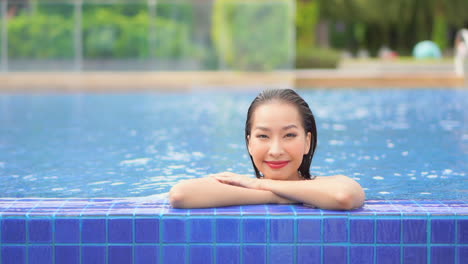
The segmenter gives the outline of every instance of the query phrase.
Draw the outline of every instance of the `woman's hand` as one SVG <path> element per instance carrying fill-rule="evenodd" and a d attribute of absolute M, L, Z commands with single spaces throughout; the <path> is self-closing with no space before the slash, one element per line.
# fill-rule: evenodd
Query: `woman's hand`
<path fill-rule="evenodd" d="M 251 189 L 260 189 L 260 179 L 250 177 L 246 175 L 242 175 L 229 172 L 221 172 L 223 173 L 214 174 L 209 176 L 216 178 L 215 179 L 222 183 L 246 188 Z"/>

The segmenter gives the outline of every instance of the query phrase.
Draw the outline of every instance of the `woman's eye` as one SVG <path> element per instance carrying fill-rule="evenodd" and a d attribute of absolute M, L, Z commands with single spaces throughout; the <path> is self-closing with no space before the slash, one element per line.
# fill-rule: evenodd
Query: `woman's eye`
<path fill-rule="evenodd" d="M 265 139 L 269 137 L 266 135 L 261 134 L 256 136 L 258 137 L 256 138 Z"/>
<path fill-rule="evenodd" d="M 288 133 L 286 136 L 286 137 L 293 138 L 297 136 L 295 133 Z"/>

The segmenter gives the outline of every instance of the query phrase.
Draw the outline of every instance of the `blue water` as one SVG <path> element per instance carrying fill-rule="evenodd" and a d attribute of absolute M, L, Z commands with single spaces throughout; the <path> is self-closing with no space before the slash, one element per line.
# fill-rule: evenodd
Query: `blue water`
<path fill-rule="evenodd" d="M 241 173 L 253 173 L 245 148 L 243 133 L 246 111 L 257 92 L 194 92 L 177 94 L 157 93 L 113 94 L 0 94 L 0 197 L 114 197 L 143 196 L 167 192 L 177 180 L 203 176 L 225 170 Z M 358 180 L 366 190 L 368 199 L 468 199 L 468 90 L 342 90 L 311 90 L 299 92 L 309 103 L 318 120 L 319 144 L 312 166 L 313 173 L 320 175 L 345 174 Z"/>

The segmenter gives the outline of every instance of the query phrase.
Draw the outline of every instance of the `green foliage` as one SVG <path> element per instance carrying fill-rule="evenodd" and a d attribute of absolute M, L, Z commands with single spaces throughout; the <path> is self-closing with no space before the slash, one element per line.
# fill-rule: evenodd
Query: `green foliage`
<path fill-rule="evenodd" d="M 303 48 L 296 50 L 296 65 L 295 63 L 296 68 L 337 68 L 340 58 L 340 53 L 335 50 L 327 48 L 310 47 L 308 48 Z"/>
<path fill-rule="evenodd" d="M 39 13 L 28 15 L 23 13 L 8 21 L 8 53 L 11 58 L 51 59 L 69 58 L 73 57 L 73 20 L 68 20 L 56 15 L 46 15 Z"/>
<path fill-rule="evenodd" d="M 214 6 L 212 35 L 217 52 L 223 66 L 238 70 L 249 70 L 262 71 L 288 67 L 292 59 L 293 43 L 293 7 L 290 1 L 285 0 L 267 1 L 255 1 L 217 0 Z"/>

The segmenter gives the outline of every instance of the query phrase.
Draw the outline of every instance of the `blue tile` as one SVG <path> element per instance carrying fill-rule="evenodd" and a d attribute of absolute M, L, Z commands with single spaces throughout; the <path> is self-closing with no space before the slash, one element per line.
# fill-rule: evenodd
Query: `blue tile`
<path fill-rule="evenodd" d="M 269 204 L 271 205 L 267 205 L 268 211 L 270 215 L 294 215 L 293 205 L 277 205 Z"/>
<path fill-rule="evenodd" d="M 1 242 L 4 243 L 25 243 L 26 241 L 26 221 L 23 219 L 2 219 L 1 230 L 1 238 L 2 236 Z"/>
<path fill-rule="evenodd" d="M 321 220 L 319 219 L 297 219 L 297 240 L 299 243 L 316 242 L 321 242 Z"/>
<path fill-rule="evenodd" d="M 457 221 L 458 231 L 458 243 L 463 244 L 468 244 L 468 220 L 459 220 Z"/>
<path fill-rule="evenodd" d="M 205 264 L 214 263 L 213 252 L 213 248 L 210 246 L 199 246 L 195 245 L 190 247 L 190 259 L 189 263 L 194 264 Z"/>
<path fill-rule="evenodd" d="M 82 263 L 91 263 L 102 264 L 106 264 L 107 255 L 106 254 L 106 247 L 104 246 L 82 246 Z"/>
<path fill-rule="evenodd" d="M 124 264 L 133 263 L 133 253 L 132 246 L 109 246 L 108 250 L 108 254 L 109 264 Z"/>
<path fill-rule="evenodd" d="M 240 256 L 241 252 L 240 251 L 240 247 L 236 245 L 231 245 L 233 246 L 217 246 L 216 259 L 216 263 L 231 264 L 240 264 Z"/>
<path fill-rule="evenodd" d="M 427 262 L 427 247 L 423 246 L 415 246 L 411 247 L 407 246 L 409 247 L 404 247 L 403 252 L 403 264 L 426 264 Z"/>
<path fill-rule="evenodd" d="M 374 247 L 368 246 L 353 246 L 351 247 L 350 248 L 350 264 L 373 264 L 374 262 Z"/>
<path fill-rule="evenodd" d="M 375 221 L 370 219 L 350 219 L 350 239 L 351 243 L 374 243 L 375 237 L 374 226 L 375 228 Z"/>
<path fill-rule="evenodd" d="M 288 245 L 272 245 L 270 246 L 269 255 L 269 262 L 272 263 L 294 263 L 294 253 L 295 249 L 294 246 Z"/>
<path fill-rule="evenodd" d="M 265 246 L 255 245 L 244 245 L 242 250 L 243 252 L 243 263 L 246 264 L 259 264 L 266 263 L 266 248 Z"/>
<path fill-rule="evenodd" d="M 117 218 L 119 219 L 109 219 L 108 222 L 108 242 L 111 243 L 132 243 L 133 241 L 133 220 L 131 219 Z"/>
<path fill-rule="evenodd" d="M 435 246 L 431 247 L 431 264 L 455 264 L 455 247 L 449 246 Z"/>
<path fill-rule="evenodd" d="M 465 262 L 462 262 L 468 260 L 468 246 L 461 246 L 463 247 L 458 247 L 458 263 L 461 264 Z"/>
<path fill-rule="evenodd" d="M 136 246 L 135 247 L 135 264 L 157 264 L 159 261 L 159 247 L 157 246 L 151 246 L 147 245 L 141 246 L 142 245 L 138 245 Z"/>
<path fill-rule="evenodd" d="M 427 222 L 426 220 L 414 219 L 405 219 L 402 221 L 403 229 L 403 243 L 408 244 L 423 244 L 427 243 Z"/>
<path fill-rule="evenodd" d="M 189 210 L 189 214 L 192 216 L 196 215 L 197 216 L 214 216 L 215 214 L 215 209 L 213 208 L 201 208 L 199 209 L 191 209 Z"/>
<path fill-rule="evenodd" d="M 79 243 L 80 241 L 80 223 L 78 219 L 61 219 L 57 218 L 56 220 L 55 218 L 55 242 L 58 243 Z"/>
<path fill-rule="evenodd" d="M 29 222 L 29 242 L 32 243 L 51 243 L 52 241 L 52 221 L 49 219 L 30 219 Z"/>
<path fill-rule="evenodd" d="M 34 245 L 35 246 L 30 246 L 28 250 L 29 260 L 29 264 L 53 264 L 53 248 L 52 246 Z"/>
<path fill-rule="evenodd" d="M 106 241 L 106 220 L 104 219 L 82 219 L 82 243 L 105 243 Z"/>
<path fill-rule="evenodd" d="M 432 219 L 431 222 L 431 242 L 434 243 L 441 243 L 439 244 L 448 243 L 454 243 L 455 241 L 455 220 L 451 219 Z"/>
<path fill-rule="evenodd" d="M 80 260 L 80 251 L 79 246 L 55 246 L 55 263 L 77 264 L 79 264 Z"/>
<path fill-rule="evenodd" d="M 164 218 L 162 219 L 163 231 L 163 242 L 168 243 L 182 243 L 186 242 L 186 233 L 185 220 L 181 219 Z"/>
<path fill-rule="evenodd" d="M 321 248 L 320 246 L 302 245 L 298 245 L 297 248 L 297 264 L 302 264 L 321 263 Z"/>
<path fill-rule="evenodd" d="M 158 243 L 159 241 L 159 219 L 135 219 L 135 237 L 136 243 Z"/>
<path fill-rule="evenodd" d="M 267 221 L 264 219 L 244 219 L 243 222 L 243 238 L 244 242 L 249 243 L 257 243 L 266 242 Z"/>
<path fill-rule="evenodd" d="M 26 247 L 22 246 L 2 246 L 1 251 L 1 263 L 4 264 L 26 264 Z"/>
<path fill-rule="evenodd" d="M 378 219 L 377 222 L 377 243 L 400 243 L 401 237 L 401 222 L 398 218 L 398 220 L 383 220 Z"/>
<path fill-rule="evenodd" d="M 347 263 L 347 248 L 343 246 L 324 246 L 323 249 L 323 264 L 332 264 L 343 263 Z"/>
<path fill-rule="evenodd" d="M 214 221 L 213 219 L 207 218 L 194 218 L 196 219 L 191 219 L 188 221 L 190 228 L 190 232 L 189 241 L 193 243 L 210 243 L 214 241 L 213 233 Z"/>
<path fill-rule="evenodd" d="M 400 247 L 392 246 L 378 246 L 376 250 L 376 256 L 377 264 L 396 264 L 401 263 L 401 251 Z"/>
<path fill-rule="evenodd" d="M 186 250 L 185 246 L 165 246 L 164 245 L 162 255 L 163 253 L 163 259 L 162 263 L 185 263 L 186 255 Z"/>
<path fill-rule="evenodd" d="M 243 215 L 267 215 L 266 205 L 262 204 L 258 205 L 250 205 L 242 206 L 241 209 Z"/>
<path fill-rule="evenodd" d="M 347 219 L 343 218 L 326 218 L 322 221 L 324 221 L 324 232 L 323 234 L 324 238 L 324 242 L 328 243 L 343 242 L 347 242 L 348 238 L 348 232 Z"/>
<path fill-rule="evenodd" d="M 240 219 L 228 219 L 220 218 L 216 220 L 216 242 L 221 243 L 239 243 L 240 241 Z"/>
<path fill-rule="evenodd" d="M 290 219 L 276 219 L 272 218 L 274 219 L 270 219 L 270 243 L 290 243 L 294 242 L 294 220 Z"/>
<path fill-rule="evenodd" d="M 228 206 L 230 207 L 226 207 L 216 208 L 216 215 L 241 215 L 241 206 Z"/>

